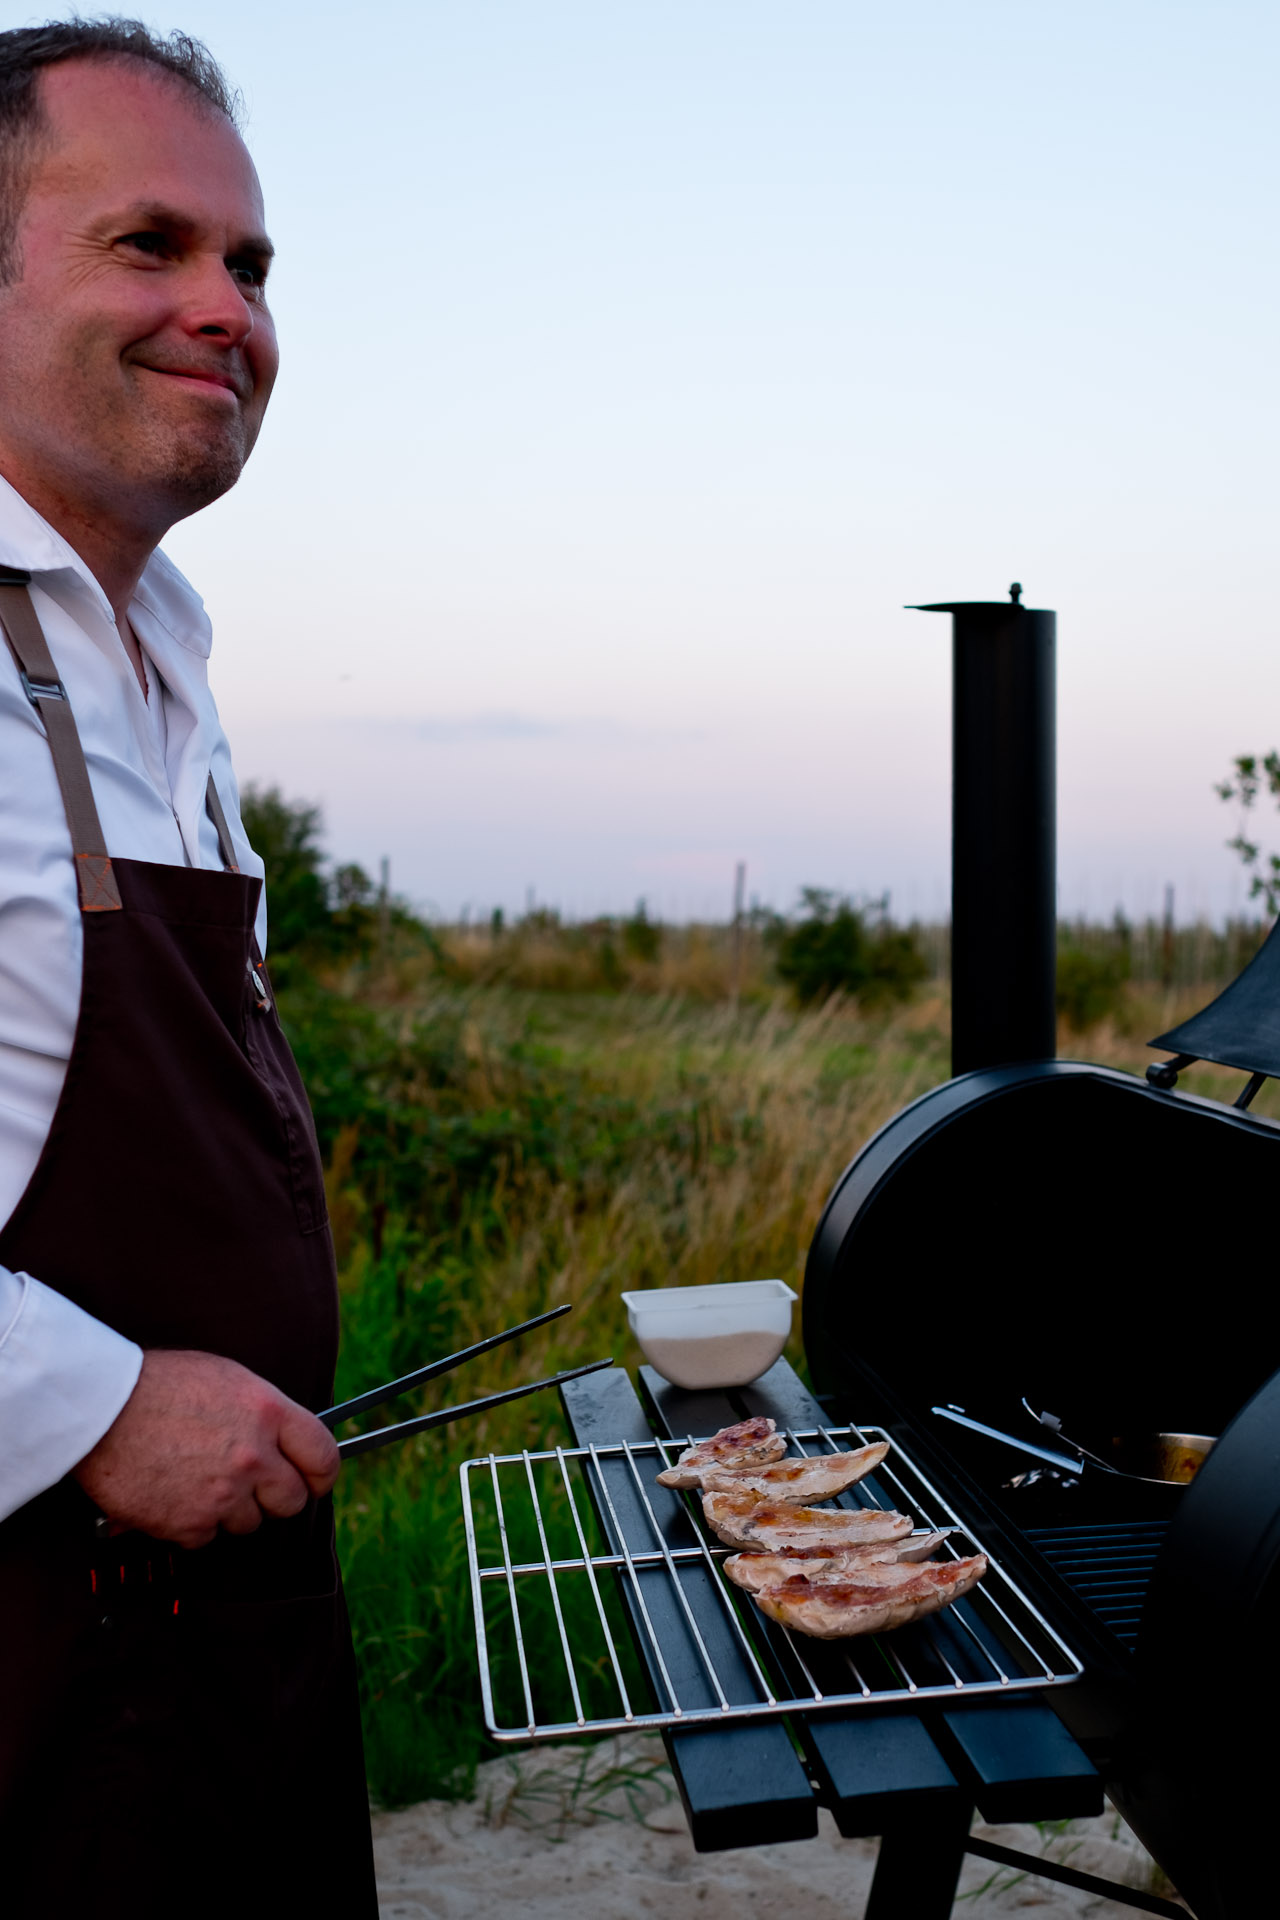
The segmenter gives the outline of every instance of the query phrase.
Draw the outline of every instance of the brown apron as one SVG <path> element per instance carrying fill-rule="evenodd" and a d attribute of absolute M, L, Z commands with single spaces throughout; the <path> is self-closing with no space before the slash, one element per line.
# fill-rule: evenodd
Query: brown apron
<path fill-rule="evenodd" d="M 0 1524 L 0 1906 L 7 1916 L 122 1918 L 301 1914 L 359 1920 L 377 1913 L 351 1645 L 335 1557 L 330 1502 L 190 1553 L 134 1533 L 110 1541 L 78 1484 L 68 1478 Z M 235 1359 L 315 1411 L 330 1403 L 338 1332 L 334 1264 L 313 1122 L 253 937 L 260 881 L 240 875 L 212 780 L 207 797 L 228 872 L 181 868 L 107 856 L 73 717 L 26 590 L 27 576 L 0 568 L 0 621 L 47 732 L 72 834 L 85 941 L 79 1018 L 62 1093 L 39 1164 L 0 1238 L 0 1263 L 35 1276 L 144 1347 L 200 1349 Z"/>

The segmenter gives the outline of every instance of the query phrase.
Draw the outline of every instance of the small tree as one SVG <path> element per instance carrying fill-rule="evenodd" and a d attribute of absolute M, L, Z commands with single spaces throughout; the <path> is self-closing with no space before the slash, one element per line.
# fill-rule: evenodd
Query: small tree
<path fill-rule="evenodd" d="M 903 999 L 928 971 L 913 931 L 895 928 L 888 919 L 888 898 L 862 904 L 825 889 L 806 887 L 801 892 L 800 919 L 789 925 L 780 921 L 772 932 L 776 970 L 802 1003 L 813 1003 L 839 991 L 857 996 L 865 1003 Z"/>
<path fill-rule="evenodd" d="M 270 943 L 273 955 L 280 955 L 329 930 L 330 910 L 328 888 L 322 872 L 324 857 L 319 840 L 321 820 L 320 808 L 300 801 L 287 801 L 277 787 L 248 786 L 242 795 L 241 812 L 246 834 L 265 864 L 270 924 Z"/>
<path fill-rule="evenodd" d="M 1260 864 L 1261 847 L 1244 832 L 1246 817 L 1254 807 L 1264 783 L 1272 798 L 1280 805 L 1280 752 L 1273 750 L 1260 759 L 1252 755 L 1238 756 L 1233 763 L 1233 776 L 1217 785 L 1215 790 L 1224 802 L 1237 802 L 1240 808 L 1240 829 L 1226 845 L 1238 854 L 1247 868 L 1251 868 L 1250 898 L 1263 898 L 1268 916 L 1280 914 L 1280 855 L 1271 852 Z"/>
<path fill-rule="evenodd" d="M 637 903 L 634 915 L 623 923 L 622 931 L 624 945 L 628 954 L 641 962 L 652 963 L 658 959 L 662 943 L 662 926 L 648 919 L 645 900 L 641 898 Z"/>

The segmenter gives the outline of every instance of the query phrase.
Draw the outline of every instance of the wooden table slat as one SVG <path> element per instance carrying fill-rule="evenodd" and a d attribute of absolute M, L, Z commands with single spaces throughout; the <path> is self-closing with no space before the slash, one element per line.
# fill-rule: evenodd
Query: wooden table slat
<path fill-rule="evenodd" d="M 923 1813 L 930 1820 L 948 1807 L 972 1806 L 972 1796 L 963 1795 L 954 1774 L 921 1720 L 914 1715 L 869 1709 L 843 1716 L 836 1713 L 812 1716 L 797 1726 L 803 1747 L 843 1837 L 856 1838 L 915 1829 Z"/>
<path fill-rule="evenodd" d="M 831 1415 L 821 1406 L 784 1358 L 756 1381 L 735 1392 L 734 1399 L 740 1401 L 747 1415 L 773 1417 L 780 1425 L 794 1429 L 833 1424 Z"/>
<path fill-rule="evenodd" d="M 923 1815 L 931 1821 L 968 1807 L 953 1773 L 920 1719 L 913 1715 L 867 1707 L 795 1717 L 793 1725 L 823 1796 L 845 1838 L 895 1832 L 915 1825 Z M 789 1366 L 781 1362 L 753 1388 L 732 1395 L 705 1393 L 693 1395 L 674 1388 L 647 1366 L 639 1371 L 642 1392 L 664 1432 L 707 1434 L 743 1416 L 734 1402 L 797 1429 L 819 1424 L 822 1412 Z"/>
<path fill-rule="evenodd" d="M 967 1784 L 982 1815 L 991 1825 L 1095 1816 L 1103 1810 L 1102 1784 L 1095 1767 L 1049 1707 L 1033 1700 L 973 1704 L 938 1716 L 938 1740 Z"/>
<path fill-rule="evenodd" d="M 885 1831 L 903 1818 L 913 1820 L 920 1797 L 952 1795 L 977 1804 L 986 1819 L 997 1822 L 1088 1816 L 1102 1808 L 1102 1787 L 1096 1769 L 1045 1701 L 1026 1699 L 966 1703 L 950 1712 L 929 1714 L 928 1725 L 935 1738 L 921 1740 L 925 1723 L 904 1715 L 853 1710 L 846 1715 L 815 1715 L 802 1722 L 802 1745 L 828 1795 L 843 1832 L 850 1835 Z M 684 1423 L 679 1430 L 706 1433 L 747 1414 L 774 1418 L 780 1427 L 802 1430 L 826 1424 L 828 1416 L 786 1361 L 779 1361 L 765 1376 L 731 1395 L 682 1395 L 648 1368 L 641 1369 L 642 1390 L 664 1424 Z M 968 1664 L 966 1647 L 957 1634 L 947 1653 L 961 1671 Z M 875 1733 L 859 1734 L 859 1726 L 875 1727 Z"/>
<path fill-rule="evenodd" d="M 810 1783 L 781 1721 L 671 1733 L 663 1736 L 696 1848 L 702 1851 L 812 1837 L 817 1831 L 816 1805 Z M 575 1442 L 579 1446 L 651 1440 L 650 1427 L 627 1374 L 619 1368 L 567 1383 L 560 1391 Z M 692 1705 L 702 1669 L 696 1646 L 662 1569 L 642 1575 L 642 1589 L 671 1677 Z M 721 1671 L 731 1700 L 756 1697 L 705 1568 L 691 1563 L 681 1570 L 681 1585 Z M 652 1550 L 652 1530 L 625 1460 L 600 1461 L 600 1468 L 628 1545 L 634 1550 Z M 661 1684 L 629 1581 L 622 1579 L 620 1589 L 659 1698 Z M 646 1489 L 661 1524 L 680 1511 L 679 1496 L 656 1487 Z M 601 1525 L 615 1550 L 620 1545 L 611 1515 L 592 1489 Z M 703 1682 L 705 1699 L 715 1698 Z"/>

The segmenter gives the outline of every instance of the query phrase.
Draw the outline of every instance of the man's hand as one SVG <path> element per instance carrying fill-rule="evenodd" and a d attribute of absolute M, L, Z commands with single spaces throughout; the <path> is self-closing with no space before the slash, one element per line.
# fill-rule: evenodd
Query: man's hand
<path fill-rule="evenodd" d="M 231 1360 L 203 1352 L 155 1350 L 145 1352 L 139 1380 L 115 1423 L 72 1472 L 86 1493 L 119 1529 L 135 1529 L 190 1549 L 208 1544 L 221 1528 L 236 1535 L 255 1531 L 265 1516 L 287 1517 L 300 1512 L 310 1494 L 326 1494 L 337 1478 L 340 1462 L 335 1440 L 315 1416 L 255 1374 Z"/>

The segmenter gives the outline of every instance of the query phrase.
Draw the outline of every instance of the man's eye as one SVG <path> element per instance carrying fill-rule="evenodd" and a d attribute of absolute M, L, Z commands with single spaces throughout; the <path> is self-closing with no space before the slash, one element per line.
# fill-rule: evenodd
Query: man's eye
<path fill-rule="evenodd" d="M 138 232 L 122 236 L 118 244 L 156 258 L 163 258 L 172 253 L 172 247 L 167 235 L 153 230 L 143 230 Z"/>
<path fill-rule="evenodd" d="M 267 275 L 265 267 L 256 262 L 232 259 L 227 262 L 228 270 L 236 281 L 243 286 L 260 290 L 264 287 Z"/>

